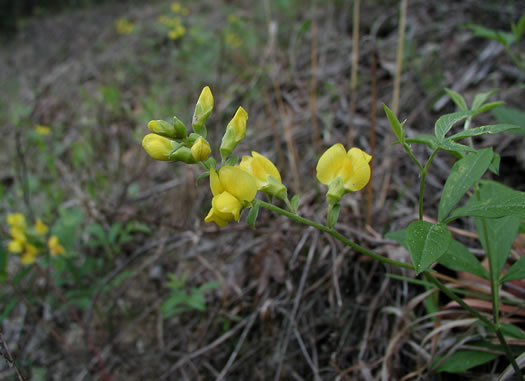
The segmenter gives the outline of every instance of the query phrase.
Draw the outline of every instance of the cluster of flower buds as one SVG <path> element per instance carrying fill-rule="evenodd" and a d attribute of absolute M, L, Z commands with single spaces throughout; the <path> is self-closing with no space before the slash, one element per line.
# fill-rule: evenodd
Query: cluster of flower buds
<path fill-rule="evenodd" d="M 160 120 L 149 121 L 148 128 L 152 133 L 145 136 L 142 144 L 147 153 L 156 160 L 173 161 L 181 161 L 189 164 L 200 163 L 205 169 L 210 178 L 210 186 L 213 196 L 211 208 L 204 222 L 215 222 L 218 226 L 223 227 L 233 220 L 238 221 L 243 208 L 251 207 L 258 191 L 284 201 L 290 210 L 295 213 L 297 205 L 288 199 L 287 188 L 283 185 L 280 173 L 272 161 L 255 151 L 249 156 L 242 157 L 241 161 L 232 154 L 236 147 L 245 138 L 248 114 L 242 107 L 238 108 L 232 119 L 228 124 L 220 146 L 221 168 L 217 168 L 217 161 L 212 157 L 210 145 L 206 140 L 207 131 L 205 125 L 213 109 L 214 101 L 210 88 L 204 87 L 195 108 L 192 122 L 193 132 L 189 136 L 183 123 L 174 116 L 173 124 Z M 358 148 L 352 148 L 347 153 L 342 144 L 336 144 L 327 150 L 321 157 L 317 166 L 317 179 L 328 186 L 327 198 L 329 207 L 328 224 L 332 228 L 337 219 L 340 198 L 346 193 L 362 189 L 370 179 L 370 161 L 372 157 Z"/>

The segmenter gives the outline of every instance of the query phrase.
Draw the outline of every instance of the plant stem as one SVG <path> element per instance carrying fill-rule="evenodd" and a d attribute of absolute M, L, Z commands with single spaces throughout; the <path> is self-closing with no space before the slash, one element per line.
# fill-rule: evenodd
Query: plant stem
<path fill-rule="evenodd" d="M 351 241 L 333 229 L 310 220 L 293 213 L 287 211 L 272 204 L 256 199 L 255 202 L 259 204 L 259 206 L 285 216 L 296 222 L 313 227 L 332 236 L 346 245 L 359 252 L 372 258 L 380 261 L 386 264 L 409 269 L 414 269 L 412 265 L 401 262 L 384 257 L 369 250 Z"/>
<path fill-rule="evenodd" d="M 439 150 L 437 147 L 432 153 L 428 160 L 427 161 L 424 168 L 420 171 L 421 180 L 420 184 L 419 201 L 419 219 L 422 220 L 423 218 L 423 203 L 424 191 L 426 176 L 430 165 Z"/>

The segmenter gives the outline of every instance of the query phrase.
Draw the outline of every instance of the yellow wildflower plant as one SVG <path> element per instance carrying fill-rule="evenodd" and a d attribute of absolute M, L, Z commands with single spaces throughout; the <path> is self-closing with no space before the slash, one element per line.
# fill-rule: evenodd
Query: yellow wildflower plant
<path fill-rule="evenodd" d="M 15 240 L 11 240 L 8 244 L 8 251 L 14 253 L 14 254 L 18 254 L 22 252 L 24 249 L 24 245 L 22 242 Z"/>
<path fill-rule="evenodd" d="M 252 150 L 252 156 L 244 156 L 238 166 L 243 170 L 252 176 L 256 183 L 258 190 L 283 200 L 287 200 L 287 189 L 282 183 L 281 175 L 273 163 L 273 162 L 264 156 Z"/>
<path fill-rule="evenodd" d="M 24 253 L 22 255 L 20 259 L 23 264 L 27 265 L 32 264 L 36 261 L 36 257 L 38 253 L 38 249 L 33 245 L 28 243 L 25 247 Z"/>
<path fill-rule="evenodd" d="M 163 161 L 180 161 L 191 164 L 195 163 L 190 148 L 182 146 L 181 144 L 175 141 L 156 134 L 148 134 L 143 138 L 142 145 L 145 150 L 153 159 Z"/>
<path fill-rule="evenodd" d="M 147 127 L 151 132 L 164 137 L 171 139 L 184 139 L 187 135 L 187 131 L 185 125 L 177 117 L 173 117 L 173 124 L 169 124 L 169 123 L 163 120 L 152 120 L 148 123 Z"/>
<path fill-rule="evenodd" d="M 135 25 L 126 18 L 122 17 L 124 18 L 120 18 L 115 21 L 115 26 L 118 34 L 125 35 L 132 33 L 135 27 Z"/>
<path fill-rule="evenodd" d="M 180 3 L 179 2 L 175 2 L 171 4 L 170 8 L 172 12 L 176 14 L 180 14 L 183 16 L 188 16 L 189 14 L 189 9 L 185 7 Z"/>
<path fill-rule="evenodd" d="M 64 248 L 60 243 L 58 238 L 56 235 L 52 235 L 49 239 L 48 241 L 48 245 L 51 255 L 54 256 L 60 255 L 65 253 L 65 249 Z"/>
<path fill-rule="evenodd" d="M 238 167 L 228 166 L 224 166 L 217 172 L 214 168 L 210 169 L 210 186 L 213 196 L 212 203 L 212 207 L 205 219 L 205 222 L 215 222 L 218 226 L 223 227 L 233 220 L 239 221 L 240 213 L 245 203 L 251 202 L 255 197 L 257 190 L 257 186 L 255 180 L 247 173 Z"/>
<path fill-rule="evenodd" d="M 17 227 L 12 227 L 10 230 L 10 234 L 13 240 L 19 242 L 23 245 L 27 242 L 27 238 L 26 235 L 25 230 Z"/>
<path fill-rule="evenodd" d="M 226 160 L 226 159 L 233 151 L 238 144 L 242 141 L 245 136 L 246 132 L 246 127 L 248 116 L 248 114 L 244 108 L 239 107 L 236 112 L 234 116 L 226 128 L 226 131 L 222 139 L 220 149 L 222 160 Z"/>
<path fill-rule="evenodd" d="M 9 214 L 6 219 L 8 224 L 10 228 L 15 228 L 13 227 L 19 228 L 23 230 L 25 230 L 27 225 L 26 222 L 25 217 L 23 214 L 19 213 L 12 213 L 14 214 Z"/>
<path fill-rule="evenodd" d="M 319 160 L 316 169 L 316 175 L 318 180 L 329 187 L 327 197 L 330 204 L 336 204 L 344 193 L 357 191 L 366 186 L 370 179 L 371 174 L 370 163 L 372 156 L 358 148 L 352 148 L 347 152 L 343 145 L 339 143 L 334 145 L 325 151 Z"/>
<path fill-rule="evenodd" d="M 42 136 L 46 136 L 51 134 L 51 130 L 50 127 L 38 124 L 38 125 L 35 126 L 34 129 L 37 134 Z"/>
<path fill-rule="evenodd" d="M 37 218 L 36 223 L 35 221 L 34 229 L 37 234 L 42 236 L 47 234 L 49 229 L 48 229 L 47 225 L 44 224 L 40 218 Z"/>
<path fill-rule="evenodd" d="M 203 137 L 199 137 L 192 146 L 191 148 L 191 152 L 193 157 L 196 161 L 202 161 L 206 160 L 209 156 L 211 152 L 211 149 L 209 144 Z"/>
<path fill-rule="evenodd" d="M 172 40 L 176 40 L 183 36 L 186 32 L 186 28 L 182 25 L 178 25 L 176 26 L 168 32 L 168 38 Z"/>

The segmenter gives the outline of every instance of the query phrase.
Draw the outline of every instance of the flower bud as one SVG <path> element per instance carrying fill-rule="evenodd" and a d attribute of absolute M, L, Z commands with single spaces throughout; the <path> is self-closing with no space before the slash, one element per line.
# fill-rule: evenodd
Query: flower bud
<path fill-rule="evenodd" d="M 241 142 L 245 135 L 246 131 L 246 124 L 248 117 L 248 113 L 240 106 L 233 118 L 227 126 L 226 131 L 222 139 L 220 149 L 222 160 L 226 160 L 226 159 L 233 151 L 237 145 Z"/>
<path fill-rule="evenodd" d="M 189 147 L 182 146 L 179 148 L 169 156 L 169 160 L 172 161 L 181 161 L 187 164 L 192 164 L 196 163 L 196 161 L 193 156 L 192 151 Z"/>
<path fill-rule="evenodd" d="M 211 149 L 209 144 L 203 137 L 199 137 L 192 146 L 191 148 L 191 152 L 193 157 L 196 161 L 203 161 L 207 159 L 211 152 Z"/>
<path fill-rule="evenodd" d="M 202 91 L 196 105 L 192 121 L 192 125 L 195 132 L 201 136 L 206 137 L 206 132 L 205 123 L 210 115 L 213 109 L 214 103 L 214 99 L 210 88 L 207 85 Z"/>
<path fill-rule="evenodd" d="M 156 160 L 167 161 L 174 160 L 169 157 L 173 150 L 178 144 L 178 143 L 165 137 L 155 134 L 147 134 L 144 138 L 142 142 L 142 146 L 149 155 Z"/>
<path fill-rule="evenodd" d="M 167 122 L 163 120 L 151 120 L 148 124 L 148 129 L 152 132 L 156 134 L 167 138 L 174 139 L 181 139 L 185 137 L 187 133 L 184 125 L 178 118 L 174 117 L 174 122 L 172 126 Z"/>

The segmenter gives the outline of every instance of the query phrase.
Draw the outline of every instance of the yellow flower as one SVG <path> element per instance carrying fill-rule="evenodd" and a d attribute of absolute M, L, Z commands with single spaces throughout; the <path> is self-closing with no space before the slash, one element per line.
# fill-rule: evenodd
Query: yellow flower
<path fill-rule="evenodd" d="M 60 243 L 58 238 L 56 235 L 52 235 L 49 239 L 48 242 L 48 246 L 50 250 L 51 255 L 55 256 L 58 255 L 66 253 L 64 248 Z"/>
<path fill-rule="evenodd" d="M 17 240 L 11 240 L 8 244 L 8 251 L 9 251 L 16 254 L 20 253 L 23 251 L 24 247 L 23 243 Z"/>
<path fill-rule="evenodd" d="M 371 161 L 372 156 L 358 148 L 352 148 L 347 152 L 342 144 L 335 144 L 326 151 L 319 160 L 316 168 L 317 178 L 322 184 L 329 185 L 329 189 L 327 196 L 332 203 L 338 202 L 344 193 L 360 190 L 369 182 L 371 173 L 369 162 Z"/>
<path fill-rule="evenodd" d="M 171 161 L 170 155 L 178 143 L 174 141 L 156 134 L 148 134 L 143 138 L 142 145 L 146 152 L 153 158 L 157 160 L 166 161 Z"/>
<path fill-rule="evenodd" d="M 200 137 L 199 137 L 192 146 L 191 150 L 193 158 L 197 161 L 203 161 L 207 159 L 211 152 L 211 149 L 209 144 L 204 138 Z"/>
<path fill-rule="evenodd" d="M 175 40 L 181 37 L 185 34 L 186 30 L 184 26 L 180 25 L 178 25 L 176 26 L 168 32 L 168 38 L 172 40 Z"/>
<path fill-rule="evenodd" d="M 238 167 L 226 166 L 221 168 L 218 172 L 214 169 L 210 169 L 210 186 L 213 196 L 212 203 L 212 207 L 205 219 L 205 222 L 215 222 L 218 226 L 222 227 L 234 219 L 238 222 L 243 205 L 243 202 L 249 202 L 254 199 L 257 191 L 255 180 L 247 173 Z"/>
<path fill-rule="evenodd" d="M 34 228 L 38 235 L 43 235 L 47 234 L 48 230 L 48 227 L 44 224 L 40 218 L 37 218 Z"/>
<path fill-rule="evenodd" d="M 188 16 L 189 14 L 189 9 L 183 6 L 178 2 L 175 2 L 171 4 L 171 10 L 173 13 L 180 14 L 184 16 Z"/>
<path fill-rule="evenodd" d="M 285 200 L 287 196 L 287 192 L 286 188 L 282 183 L 279 171 L 271 161 L 262 155 L 252 150 L 252 156 L 244 156 L 239 165 L 240 168 L 252 176 L 256 183 L 257 189 L 261 191 L 277 197 L 283 200 Z"/>
<path fill-rule="evenodd" d="M 14 240 L 20 242 L 22 245 L 26 243 L 27 242 L 27 238 L 25 234 L 25 230 L 22 229 L 18 227 L 11 227 L 10 232 L 10 234 L 13 239 Z"/>
<path fill-rule="evenodd" d="M 11 229 L 15 227 L 23 230 L 25 230 L 27 225 L 26 224 L 25 216 L 23 214 L 19 213 L 15 213 L 7 215 L 7 222 Z"/>
<path fill-rule="evenodd" d="M 134 24 L 131 22 L 126 18 L 120 18 L 115 21 L 115 25 L 118 33 L 124 35 L 126 35 L 132 33 L 134 29 Z"/>
<path fill-rule="evenodd" d="M 51 130 L 48 126 L 40 125 L 36 125 L 34 129 L 35 129 L 35 132 L 39 135 L 45 136 L 51 134 Z"/>
<path fill-rule="evenodd" d="M 225 160 L 233 151 L 237 145 L 241 142 L 244 137 L 246 133 L 246 126 L 248 117 L 248 113 L 240 106 L 233 118 L 227 126 L 226 131 L 222 139 L 220 150 L 222 159 Z"/>
<path fill-rule="evenodd" d="M 34 263 L 36 259 L 36 257 L 38 253 L 38 249 L 34 246 L 30 244 L 25 245 L 25 250 L 21 257 L 21 262 L 26 265 Z"/>

